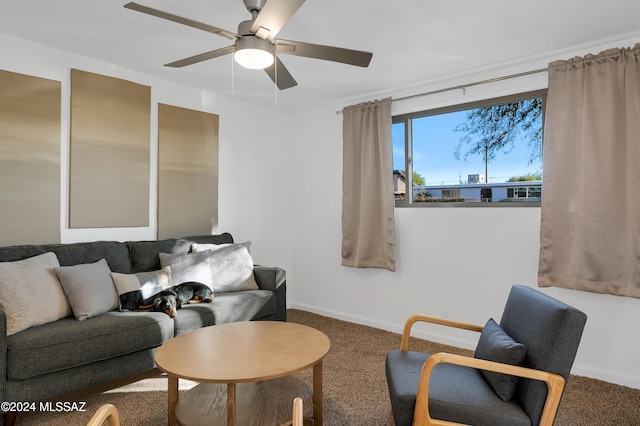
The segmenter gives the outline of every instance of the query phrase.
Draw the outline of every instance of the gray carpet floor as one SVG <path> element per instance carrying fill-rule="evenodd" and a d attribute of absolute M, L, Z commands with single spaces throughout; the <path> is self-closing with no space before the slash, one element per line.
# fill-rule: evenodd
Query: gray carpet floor
<path fill-rule="evenodd" d="M 323 331 L 331 339 L 331 348 L 323 363 L 324 424 L 328 426 L 393 426 L 384 369 L 385 352 L 399 347 L 400 336 L 394 333 L 297 310 L 288 310 L 289 321 L 308 325 Z M 94 412 L 104 403 L 112 403 L 118 408 L 123 426 L 167 425 L 166 377 L 158 371 L 153 370 L 142 374 L 61 398 L 62 401 L 86 401 L 86 412 L 52 413 L 34 413 L 18 416 L 17 425 L 73 426 L 86 424 Z M 640 425 L 640 390 L 630 388 L 579 376 L 570 376 L 554 426 L 598 425 Z M 469 351 L 414 338 L 411 343 L 411 349 L 430 353 L 443 352 L 470 354 Z M 312 385 L 311 370 L 296 374 L 299 378 Z M 180 381 L 181 392 L 191 388 L 195 383 L 187 381 Z"/>

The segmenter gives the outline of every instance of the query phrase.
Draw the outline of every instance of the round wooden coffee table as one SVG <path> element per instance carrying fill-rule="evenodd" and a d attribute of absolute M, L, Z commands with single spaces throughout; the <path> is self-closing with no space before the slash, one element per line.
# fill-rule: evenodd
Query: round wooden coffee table
<path fill-rule="evenodd" d="M 313 328 L 299 324 L 275 321 L 253 321 L 223 324 L 206 327 L 183 334 L 168 341 L 159 348 L 155 357 L 157 367 L 168 375 L 168 424 L 173 426 L 179 421 L 184 424 L 198 423 L 198 419 L 205 419 L 207 424 L 216 424 L 214 417 L 220 417 L 226 404 L 226 425 L 235 425 L 239 416 L 242 424 L 252 424 L 259 418 L 279 419 L 283 416 L 291 418 L 293 397 L 308 395 L 308 388 L 302 381 L 287 376 L 313 366 L 313 403 L 314 425 L 322 425 L 322 361 L 330 347 L 329 339 L 325 334 Z M 202 383 L 190 390 L 178 401 L 178 381 L 179 377 Z M 223 393 L 226 384 L 226 398 L 220 398 Z M 238 394 L 236 399 L 236 387 L 238 383 Z M 283 414 L 274 414 L 278 409 Z M 252 420 L 247 423 L 242 417 Z"/>

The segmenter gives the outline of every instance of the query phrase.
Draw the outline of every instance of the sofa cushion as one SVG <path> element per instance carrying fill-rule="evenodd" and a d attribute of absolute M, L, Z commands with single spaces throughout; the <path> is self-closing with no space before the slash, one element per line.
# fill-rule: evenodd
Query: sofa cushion
<path fill-rule="evenodd" d="M 97 316 L 85 321 L 77 321 L 71 317 L 29 329 L 7 338 L 7 380 L 22 380 L 48 373 L 84 365 L 159 346 L 173 336 L 173 321 L 163 313 L 155 312 L 124 312 L 112 311 Z"/>
<path fill-rule="evenodd" d="M 117 293 L 110 275 L 111 272 L 105 258 L 93 263 L 53 268 L 56 274 L 70 303 L 73 313 L 77 320 L 81 321 L 100 314 L 116 309 L 119 303 Z"/>
<path fill-rule="evenodd" d="M 71 243 L 61 244 L 29 245 L 0 247 L 0 261 L 12 261 L 19 260 L 48 252 L 55 253 L 60 265 L 65 266 L 88 263 L 92 263 L 104 258 L 107 262 L 111 270 L 115 272 L 126 273 L 131 272 L 131 267 L 128 248 L 124 243 L 113 241 L 98 241 L 94 242 Z"/>
<path fill-rule="evenodd" d="M 525 358 L 525 346 L 515 341 L 491 318 L 487 322 L 482 331 L 474 356 L 480 359 L 498 362 L 518 366 L 522 366 Z M 500 398 L 508 402 L 512 398 L 519 377 L 485 370 L 481 370 L 483 375 Z"/>
<path fill-rule="evenodd" d="M 253 271 L 254 267 L 253 261 L 249 251 L 252 242 L 248 241 L 243 243 L 231 244 L 193 244 L 190 249 L 194 252 L 202 252 L 210 249 L 210 268 L 211 280 L 214 292 L 225 292 L 247 290 L 256 290 L 259 288 L 256 282 Z"/>
<path fill-rule="evenodd" d="M 189 252 L 191 244 L 196 243 L 216 244 L 233 243 L 233 239 L 229 232 L 217 235 L 212 235 L 192 236 L 184 238 L 173 238 L 161 240 L 137 241 L 129 241 L 125 243 L 129 250 L 131 261 L 131 272 L 139 272 L 152 271 L 161 269 L 159 258 L 159 253 L 185 253 Z"/>
<path fill-rule="evenodd" d="M 215 298 L 209 303 L 202 303 L 185 305 L 177 311 L 177 315 L 174 319 L 176 336 L 186 332 L 206 326 L 238 321 L 248 321 L 269 315 L 276 315 L 277 306 L 275 293 L 268 290 L 248 290 L 236 292 L 216 293 Z"/>
<path fill-rule="evenodd" d="M 173 238 L 155 241 L 131 241 L 126 243 L 129 248 L 131 259 L 132 272 L 147 272 L 162 269 L 159 257 L 159 253 L 169 253 L 173 254 L 188 253 L 192 242 L 186 240 Z"/>
<path fill-rule="evenodd" d="M 30 327 L 39 325 L 66 317 L 71 314 L 71 309 L 68 301 L 53 270 L 59 263 L 55 254 L 50 252 L 22 260 L 11 262 L 0 262 L 0 309 L 5 313 L 7 324 L 7 335 L 11 335 Z"/>

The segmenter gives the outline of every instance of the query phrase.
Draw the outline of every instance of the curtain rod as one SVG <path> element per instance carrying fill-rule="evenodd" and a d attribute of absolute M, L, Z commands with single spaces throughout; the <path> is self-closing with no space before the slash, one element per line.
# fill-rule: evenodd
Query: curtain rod
<path fill-rule="evenodd" d="M 510 79 L 543 72 L 547 72 L 548 68 L 542 68 L 540 69 L 532 70 L 500 77 L 492 78 L 456 86 L 452 86 L 445 88 L 406 96 L 392 99 L 392 102 L 405 100 L 432 95 L 454 90 L 462 90 L 463 94 L 466 88 L 474 86 Z M 337 116 L 338 115 L 342 114 L 342 111 L 336 111 Z"/>

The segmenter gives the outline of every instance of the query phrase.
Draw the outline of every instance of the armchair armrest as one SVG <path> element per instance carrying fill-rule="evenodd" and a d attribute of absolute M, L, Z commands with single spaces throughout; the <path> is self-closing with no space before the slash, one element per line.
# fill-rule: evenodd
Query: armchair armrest
<path fill-rule="evenodd" d="M 456 364 L 473 368 L 497 372 L 545 382 L 548 390 L 539 426 L 551 426 L 559 405 L 565 382 L 562 376 L 544 371 L 521 367 L 459 355 L 444 353 L 438 353 L 429 357 L 423 365 L 420 378 L 416 403 L 414 425 L 418 426 L 435 425 L 441 426 L 460 425 L 456 423 L 432 419 L 429 414 L 428 399 L 430 376 L 433 369 L 437 364 L 444 363 Z"/>
<path fill-rule="evenodd" d="M 409 350 L 410 333 L 413 325 L 417 322 L 426 322 L 473 331 L 480 332 L 483 330 L 483 326 L 479 326 L 467 323 L 460 322 L 419 314 L 414 314 L 406 322 L 403 331 L 400 350 Z"/>
<path fill-rule="evenodd" d="M 119 413 L 117 409 L 114 405 L 110 404 L 104 404 L 98 409 L 92 417 L 87 424 L 87 426 L 102 426 L 106 422 L 108 426 L 120 426 L 120 420 Z"/>

